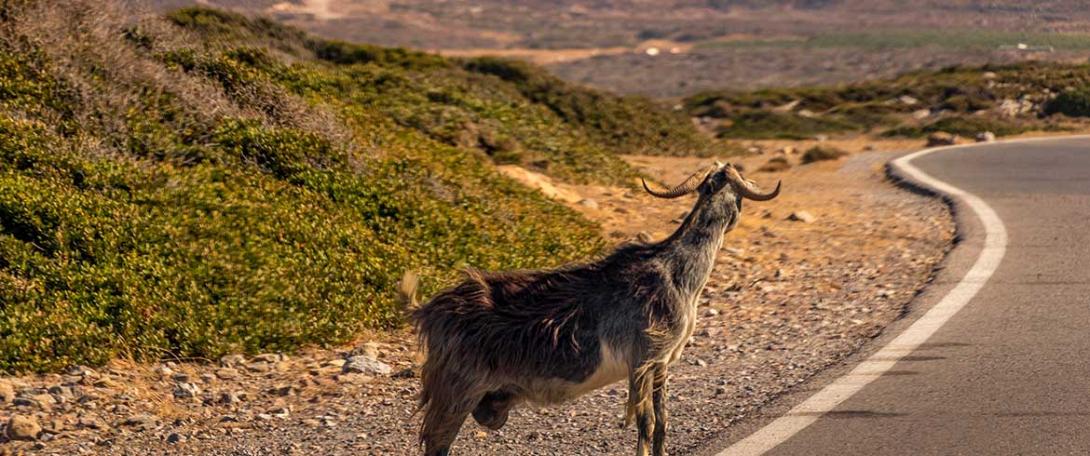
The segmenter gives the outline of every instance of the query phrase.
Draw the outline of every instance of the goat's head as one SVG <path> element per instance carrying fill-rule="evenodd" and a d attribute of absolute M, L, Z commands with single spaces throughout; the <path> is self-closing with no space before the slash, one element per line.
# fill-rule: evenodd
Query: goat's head
<path fill-rule="evenodd" d="M 729 163 L 724 164 L 717 161 L 714 165 L 709 166 L 695 173 L 678 185 L 663 192 L 652 190 L 644 180 L 643 185 L 645 190 L 652 195 L 661 198 L 677 198 L 695 192 L 699 193 L 702 200 L 709 199 L 732 201 L 740 211 L 743 199 L 748 199 L 756 201 L 765 201 L 770 200 L 778 196 L 781 186 L 779 181 L 772 192 L 762 193 L 754 182 L 744 178 L 735 166 Z"/>

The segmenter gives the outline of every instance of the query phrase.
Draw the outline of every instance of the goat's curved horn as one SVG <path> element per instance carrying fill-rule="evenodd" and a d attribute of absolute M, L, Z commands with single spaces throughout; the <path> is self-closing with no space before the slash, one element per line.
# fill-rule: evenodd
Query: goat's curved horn
<path fill-rule="evenodd" d="M 736 191 L 743 197 L 755 201 L 767 201 L 777 197 L 780 192 L 782 181 L 778 181 L 775 189 L 767 193 L 761 193 L 755 184 L 751 181 L 742 177 L 732 165 L 728 174 L 730 180 L 734 182 Z"/>
<path fill-rule="evenodd" d="M 677 198 L 693 192 L 714 168 L 709 167 L 693 174 L 684 181 L 676 186 L 664 192 L 659 192 L 650 188 L 645 180 L 641 178 L 644 189 L 650 194 L 659 198 Z"/>
<path fill-rule="evenodd" d="M 756 201 L 767 201 L 776 198 L 780 192 L 782 182 L 778 181 L 775 189 L 767 193 L 761 193 L 755 189 L 755 185 L 751 182 L 745 181 L 743 185 L 738 189 L 740 194 L 745 198 Z"/>

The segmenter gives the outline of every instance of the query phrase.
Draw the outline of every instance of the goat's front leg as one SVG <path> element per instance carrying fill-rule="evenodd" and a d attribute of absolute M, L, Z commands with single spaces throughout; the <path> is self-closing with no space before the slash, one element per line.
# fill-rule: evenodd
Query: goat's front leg
<path fill-rule="evenodd" d="M 654 371 L 652 365 L 646 365 L 633 370 L 629 376 L 629 393 L 628 408 L 625 421 L 630 422 L 634 416 L 638 433 L 637 456 L 648 456 L 652 445 L 651 439 L 655 423 L 655 415 L 652 403 L 653 385 L 653 375 Z"/>
<path fill-rule="evenodd" d="M 666 456 L 666 450 L 665 441 L 667 429 L 668 413 L 666 406 L 668 373 L 666 364 L 658 364 L 654 370 L 653 381 L 653 411 L 655 419 L 655 423 L 653 433 L 653 456 Z"/>

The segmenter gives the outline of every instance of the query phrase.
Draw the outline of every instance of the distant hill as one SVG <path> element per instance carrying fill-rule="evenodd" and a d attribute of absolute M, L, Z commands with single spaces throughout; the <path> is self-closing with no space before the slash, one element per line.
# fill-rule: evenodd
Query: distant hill
<path fill-rule="evenodd" d="M 420 271 L 425 295 L 450 282 L 464 265 L 486 269 L 543 267 L 596 254 L 604 246 L 597 227 L 570 210 L 496 173 L 493 163 L 516 163 L 570 182 L 627 184 L 635 174 L 616 153 L 710 153 L 718 147 L 696 131 L 685 115 L 638 98 L 623 98 L 573 86 L 526 64 L 493 59 L 453 60 L 419 52 L 326 40 L 273 21 L 204 8 L 179 9 L 161 17 L 135 17 L 105 1 L 10 1 L 0 5 L 0 304 L 0 371 L 48 370 L 79 363 L 100 363 L 112 357 L 214 357 L 232 351 L 288 350 L 303 345 L 345 342 L 367 328 L 389 327 L 402 321 L 393 289 L 405 270 Z"/>
<path fill-rule="evenodd" d="M 839 83 L 895 76 L 903 72 L 961 64 L 1014 63 L 1028 60 L 1081 61 L 1090 58 L 1090 10 L 1079 1 L 961 0 L 785 0 L 765 1 L 743 0 L 598 0 L 594 1 L 426 0 L 332 0 L 262 1 L 210 0 L 214 4 L 251 14 L 265 14 L 326 37 L 369 43 L 448 51 L 460 55 L 483 55 L 500 48 L 505 54 L 541 63 L 566 80 L 616 92 L 680 98 L 703 90 L 740 89 Z M 146 0 L 154 4 L 176 7 L 185 0 Z M 644 52 L 653 46 L 658 52 L 653 55 Z M 1018 50 L 1019 42 L 1029 46 Z"/>

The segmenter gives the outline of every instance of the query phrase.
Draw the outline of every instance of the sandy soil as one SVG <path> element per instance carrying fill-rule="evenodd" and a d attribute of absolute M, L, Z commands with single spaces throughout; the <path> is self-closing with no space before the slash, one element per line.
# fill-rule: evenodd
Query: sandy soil
<path fill-rule="evenodd" d="M 953 226 L 947 209 L 937 201 L 899 190 L 885 180 L 881 169 L 890 154 L 872 152 L 772 173 L 749 172 L 747 176 L 766 186 L 784 180 L 783 196 L 772 202 L 747 204 L 739 227 L 729 234 L 701 304 L 699 327 L 682 360 L 672 369 L 670 445 L 674 454 L 687 454 L 714 438 L 721 430 L 855 350 L 899 316 L 951 244 Z M 95 370 L 78 368 L 62 374 L 0 378 L 0 424 L 15 414 L 32 417 L 44 428 L 37 440 L 0 442 L 0 454 L 212 455 L 351 454 L 416 454 L 414 400 L 419 385 L 412 369 L 417 365 L 413 335 L 402 331 L 367 335 L 365 343 L 339 350 L 317 350 L 296 354 L 227 359 L 217 363 L 115 364 Z M 620 427 L 626 388 L 617 383 L 561 407 L 516 410 L 504 430 L 489 432 L 471 422 L 466 424 L 455 447 L 456 454 L 629 454 L 634 444 L 635 430 Z M 643 230 L 658 239 L 673 231 L 691 200 L 662 201 L 630 189 L 557 185 L 590 201 L 572 202 L 573 207 L 601 223 L 608 238 L 623 242 Z M 677 182 L 709 160 L 692 158 L 629 157 L 630 162 L 664 182 Z M 388 373 L 344 373 L 343 363 L 351 354 L 374 358 L 389 366 Z M 747 169 L 756 169 L 776 152 L 736 160 Z M 815 219 L 810 223 L 788 220 L 795 211 L 806 211 Z"/>

